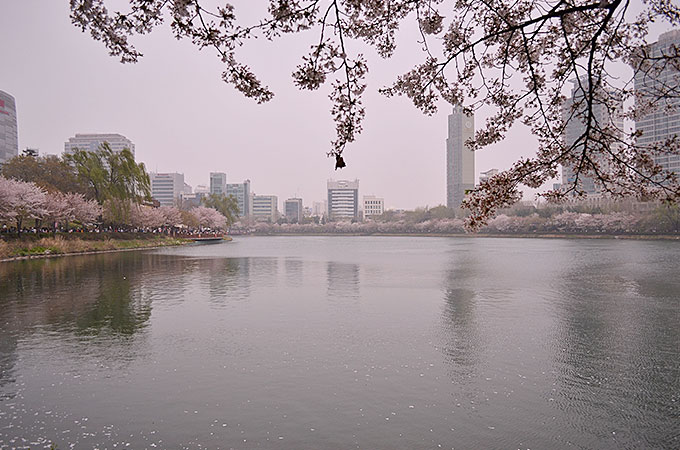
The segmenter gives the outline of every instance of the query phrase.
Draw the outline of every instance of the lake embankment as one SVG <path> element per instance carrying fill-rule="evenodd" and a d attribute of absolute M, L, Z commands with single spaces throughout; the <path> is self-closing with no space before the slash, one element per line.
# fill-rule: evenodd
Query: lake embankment
<path fill-rule="evenodd" d="M 44 236 L 26 235 L 20 238 L 0 239 L 0 262 L 29 259 L 110 252 L 138 250 L 181 245 L 192 243 L 192 239 L 162 235 L 141 235 L 137 233 L 103 233 L 99 234 L 89 233 L 80 233 L 76 234 L 61 234 L 54 236 Z"/>

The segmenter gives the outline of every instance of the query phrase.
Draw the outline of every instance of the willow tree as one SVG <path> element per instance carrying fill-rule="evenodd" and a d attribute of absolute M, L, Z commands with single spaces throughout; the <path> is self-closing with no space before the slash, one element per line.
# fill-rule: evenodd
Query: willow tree
<path fill-rule="evenodd" d="M 231 3 L 210 10 L 205 0 L 129 0 L 126 11 L 108 12 L 104 0 L 70 0 L 72 22 L 105 44 L 110 54 L 125 62 L 136 62 L 142 55 L 127 39 L 133 35 L 148 33 L 167 19 L 177 39 L 190 39 L 197 47 L 213 49 L 224 65 L 223 80 L 261 104 L 275 95 L 237 55 L 253 37 L 274 40 L 285 34 L 313 30 L 317 32 L 308 54 L 302 56 L 292 80 L 300 89 L 317 90 L 331 79 L 329 96 L 337 133 L 327 154 L 335 159 L 336 169 L 344 166 L 343 150 L 360 135 L 365 112 L 362 102 L 368 65 L 363 55 L 350 53 L 350 40 L 360 40 L 374 48 L 378 56 L 388 58 L 395 54 L 397 31 L 404 22 L 414 21 L 419 31 L 417 38 L 424 53 L 413 55 L 413 69 L 395 78 L 395 83 L 380 90 L 386 96 L 405 95 L 425 114 L 434 114 L 442 100 L 471 112 L 485 105 L 494 111 L 471 143 L 475 149 L 501 141 L 517 122 L 529 127 L 536 139 L 538 149 L 535 157 L 522 159 L 481 185 L 463 204 L 472 210 L 468 225 L 474 228 L 484 223 L 497 209 L 519 200 L 519 185 L 538 187 L 555 176 L 561 163 L 575 169 L 573 185 L 544 195 L 556 201 L 571 193 L 582 194 L 578 177 L 593 177 L 606 194 L 677 202 L 680 197 L 678 177 L 659 166 L 653 159 L 661 153 L 679 154 L 676 139 L 650 145 L 639 144 L 639 134 L 620 125 L 624 121 L 603 119 L 594 111 L 604 108 L 609 118 L 636 119 L 658 107 L 674 107 L 679 85 L 675 82 L 656 92 L 636 93 L 633 88 L 634 74 L 644 73 L 654 78 L 667 70 L 680 71 L 678 48 L 672 46 L 660 54 L 648 51 L 648 24 L 661 21 L 669 28 L 680 24 L 680 8 L 668 0 L 644 0 L 637 2 L 622 0 L 269 0 L 267 11 L 257 23 L 246 24 L 239 20 Z M 577 120 L 584 130 L 568 145 L 563 138 L 566 126 Z M 565 102 L 571 79 L 579 83 L 576 101 Z M 622 72 L 616 66 L 633 67 Z"/>
<path fill-rule="evenodd" d="M 104 216 L 107 221 L 114 224 L 124 224 L 129 222 L 131 204 L 151 199 L 150 179 L 143 163 L 136 163 L 130 149 L 124 149 L 118 152 L 111 149 L 108 143 L 103 142 L 97 151 L 89 151 L 77 149 L 64 155 L 64 161 L 75 169 L 79 180 L 91 189 L 97 202 L 104 206 L 105 212 Z"/>
<path fill-rule="evenodd" d="M 237 199 L 232 195 L 211 193 L 201 200 L 202 205 L 216 210 L 226 218 L 227 226 L 228 226 L 234 223 L 239 214 L 239 209 Z"/>
<path fill-rule="evenodd" d="M 77 149 L 64 155 L 64 161 L 75 169 L 78 178 L 92 189 L 95 198 L 100 204 L 107 200 L 115 200 L 139 202 L 150 199 L 150 179 L 143 163 L 136 163 L 130 149 L 124 149 L 118 152 L 111 149 L 108 143 L 103 142 L 97 151 L 89 151 Z"/>

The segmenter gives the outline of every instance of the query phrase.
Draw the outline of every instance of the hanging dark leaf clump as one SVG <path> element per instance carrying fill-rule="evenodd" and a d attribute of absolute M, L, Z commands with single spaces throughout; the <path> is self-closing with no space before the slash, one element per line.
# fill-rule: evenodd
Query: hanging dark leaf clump
<path fill-rule="evenodd" d="M 344 168 L 346 165 L 344 161 L 344 160 L 340 154 L 336 154 L 335 157 L 336 157 L 335 170 L 336 170 L 339 168 Z"/>

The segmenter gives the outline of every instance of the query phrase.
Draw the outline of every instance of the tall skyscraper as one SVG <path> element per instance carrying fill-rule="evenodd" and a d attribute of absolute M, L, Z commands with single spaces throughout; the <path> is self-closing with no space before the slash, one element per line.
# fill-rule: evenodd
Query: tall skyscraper
<path fill-rule="evenodd" d="M 158 201 L 161 206 L 173 206 L 180 197 L 184 190 L 184 175 L 180 173 L 150 173 L 152 198 Z"/>
<path fill-rule="evenodd" d="M 656 108 L 635 122 L 636 130 L 643 132 L 638 140 L 638 144 L 649 145 L 664 141 L 676 135 L 680 135 L 680 100 L 676 94 L 680 86 L 680 72 L 675 65 L 666 61 L 659 59 L 656 64 L 652 63 L 651 67 L 636 72 L 634 79 L 635 90 L 642 95 L 643 100 L 657 97 L 664 92 L 675 92 L 675 94 L 658 103 Z M 647 47 L 649 57 L 654 58 L 660 58 L 664 55 L 675 55 L 676 49 L 680 47 L 680 30 L 672 30 L 661 35 L 658 41 Z M 667 170 L 680 174 L 680 152 L 676 149 L 655 157 L 655 162 Z"/>
<path fill-rule="evenodd" d="M 226 196 L 227 190 L 227 181 L 226 174 L 221 172 L 210 172 L 210 194 L 225 194 Z"/>
<path fill-rule="evenodd" d="M 1 164 L 18 155 L 18 132 L 16 106 L 14 97 L 3 91 L 0 91 L 0 164 Z"/>
<path fill-rule="evenodd" d="M 295 223 L 299 223 L 303 216 L 303 204 L 302 199 L 298 198 L 290 198 L 284 201 L 284 209 L 286 218 L 290 221 Z"/>
<path fill-rule="evenodd" d="M 234 196 L 236 198 L 239 210 L 239 217 L 246 217 L 252 215 L 252 209 L 250 187 L 250 180 L 244 180 L 244 183 L 231 183 L 226 185 L 226 194 Z"/>
<path fill-rule="evenodd" d="M 573 146 L 571 152 L 577 155 L 582 154 L 583 144 L 575 144 L 583 141 L 582 137 L 586 130 L 586 124 L 578 116 L 579 111 L 573 112 L 574 105 L 584 100 L 584 88 L 587 88 L 587 78 L 579 80 L 571 80 L 573 84 L 571 97 L 567 99 L 563 110 L 564 120 L 568 120 L 563 133 L 564 144 L 569 148 Z M 568 164 L 562 164 L 562 189 L 568 189 L 578 180 L 578 188 L 590 197 L 599 197 L 602 192 L 600 185 L 596 184 L 592 176 L 587 176 L 583 173 L 579 173 L 577 178 L 576 168 Z M 622 117 L 611 117 L 611 106 L 595 102 L 592 106 L 592 115 L 595 122 L 599 127 L 605 128 L 612 124 L 619 130 L 623 129 Z M 621 112 L 624 105 L 620 101 L 616 109 Z M 600 164 L 605 164 L 606 159 L 603 157 L 596 161 Z"/>
<path fill-rule="evenodd" d="M 126 148 L 130 150 L 134 158 L 135 155 L 135 144 L 123 135 L 112 133 L 96 133 L 92 134 L 77 134 L 69 139 L 64 145 L 64 153 L 70 153 L 76 149 L 93 152 L 97 151 L 104 142 L 106 142 L 114 152 L 119 152 Z"/>
<path fill-rule="evenodd" d="M 446 164 L 447 207 L 454 209 L 459 208 L 467 192 L 475 188 L 475 154 L 466 142 L 474 137 L 474 115 L 465 114 L 461 106 L 454 106 L 452 114 L 448 116 L 448 136 L 446 142 L 447 157 Z"/>
<path fill-rule="evenodd" d="M 329 179 L 327 183 L 328 201 L 328 212 L 330 220 L 341 219 L 357 219 L 359 216 L 359 198 L 358 194 L 359 186 L 359 179 L 353 181 L 343 180 L 334 181 Z"/>

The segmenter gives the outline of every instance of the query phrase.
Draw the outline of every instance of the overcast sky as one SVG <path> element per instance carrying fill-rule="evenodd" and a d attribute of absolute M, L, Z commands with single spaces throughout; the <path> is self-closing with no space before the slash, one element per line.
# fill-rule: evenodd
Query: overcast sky
<path fill-rule="evenodd" d="M 70 23 L 68 1 L 21 0 L 3 2 L 0 27 L 0 89 L 16 97 L 20 148 L 37 147 L 41 153 L 61 154 L 65 140 L 77 133 L 121 133 L 136 143 L 136 159 L 145 163 L 149 171 L 184 173 L 189 185 L 209 184 L 209 171 L 227 172 L 228 183 L 250 179 L 253 192 L 278 196 L 280 205 L 287 197 L 300 196 L 307 206 L 326 197 L 326 179 L 360 179 L 360 195 L 384 196 L 387 207 L 408 208 L 445 203 L 445 144 L 449 107 L 444 104 L 436 116 L 423 116 L 406 98 L 385 98 L 376 92 L 422 59 L 414 30 L 402 29 L 397 54 L 390 60 L 381 60 L 373 51 L 351 43 L 350 50 L 364 51 L 369 61 L 369 85 L 364 99 L 367 112 L 363 134 L 345 151 L 346 169 L 333 171 L 333 162 L 325 156 L 335 135 L 326 88 L 314 93 L 296 91 L 289 76 L 317 35 L 312 33 L 289 37 L 275 43 L 260 40 L 242 50 L 241 57 L 277 95 L 271 102 L 259 106 L 220 80 L 221 64 L 212 50 L 198 51 L 190 42 L 174 40 L 167 25 L 162 25 L 149 35 L 134 38 L 133 42 L 145 56 L 136 64 L 123 64 L 107 54 L 106 48 Z M 476 171 L 507 168 L 520 156 L 531 156 L 537 147 L 529 133 L 518 128 L 501 144 L 476 152 Z M 237 13 L 253 14 L 246 10 L 251 1 L 238 1 Z"/>

